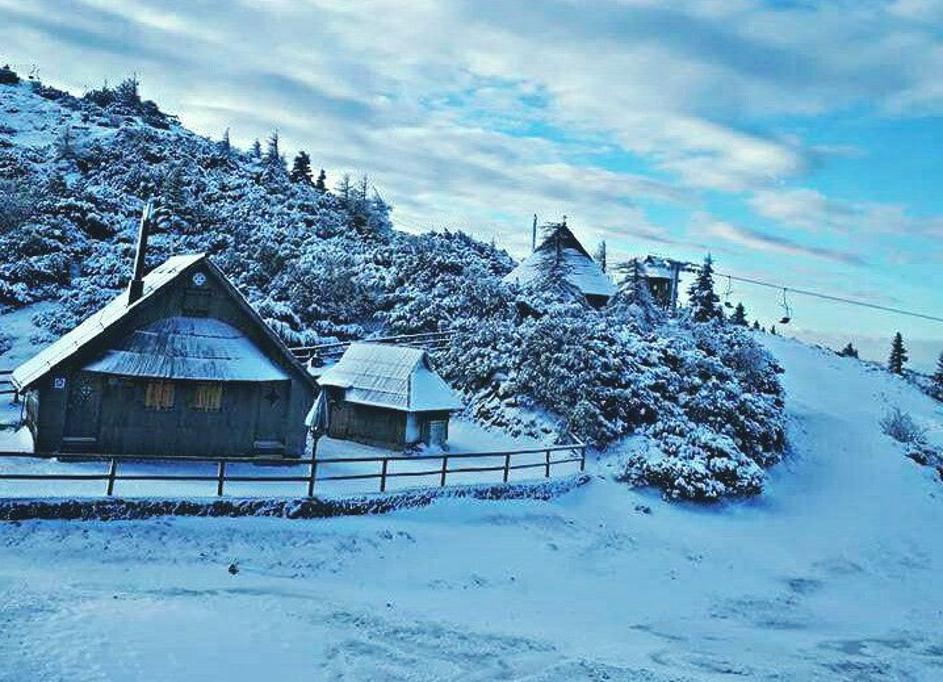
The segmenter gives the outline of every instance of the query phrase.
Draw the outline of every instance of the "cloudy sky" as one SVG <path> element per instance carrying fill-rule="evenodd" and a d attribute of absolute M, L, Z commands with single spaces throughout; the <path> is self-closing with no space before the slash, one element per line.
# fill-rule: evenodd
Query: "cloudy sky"
<path fill-rule="evenodd" d="M 368 173 L 383 196 L 394 204 L 394 221 L 404 229 L 460 228 L 496 242 L 518 257 L 527 251 L 531 215 L 552 220 L 564 215 L 590 248 L 605 238 L 612 258 L 650 252 L 697 260 L 710 250 L 723 271 L 943 315 L 943 118 L 943 0 L 801 0 L 579 1 L 415 0 L 319 1 L 0 0 L 0 57 L 23 71 L 36 64 L 43 80 L 78 92 L 137 72 L 144 94 L 203 134 L 218 138 L 226 127 L 242 146 L 277 129 L 290 152 L 303 147 L 330 173 Z M 795 299 L 793 330 L 826 338 L 884 339 L 897 328 L 926 348 L 943 348 L 943 326 Z M 779 317 L 778 293 L 733 286 L 730 299 L 743 299 L 765 324 Z"/>

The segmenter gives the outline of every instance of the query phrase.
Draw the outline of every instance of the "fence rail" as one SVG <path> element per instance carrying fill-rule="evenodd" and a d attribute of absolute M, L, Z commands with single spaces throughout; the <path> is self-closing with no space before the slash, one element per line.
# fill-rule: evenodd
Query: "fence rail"
<path fill-rule="evenodd" d="M 409 345 L 433 351 L 446 348 L 453 337 L 453 332 L 431 332 L 363 339 L 359 341 L 372 343 Z M 343 354 L 350 345 L 358 341 L 343 341 L 307 346 L 300 346 L 289 348 L 295 357 L 304 363 L 314 357 L 325 359 L 337 357 Z"/>
<path fill-rule="evenodd" d="M 13 385 L 11 377 L 13 372 L 13 370 L 0 369 L 0 396 L 9 395 L 16 395 L 17 392 Z"/>
<path fill-rule="evenodd" d="M 0 481 L 100 481 L 105 483 L 105 496 L 113 496 L 117 481 L 216 482 L 216 496 L 224 496 L 226 483 L 306 483 L 307 497 L 313 497 L 318 482 L 333 481 L 378 480 L 379 493 L 386 492 L 390 479 L 424 476 L 437 476 L 439 487 L 446 487 L 449 474 L 489 472 L 502 472 L 502 483 L 508 483 L 511 471 L 541 469 L 544 478 L 550 478 L 556 465 L 578 463 L 580 472 L 585 470 L 586 445 L 578 441 L 571 444 L 475 453 L 443 453 L 439 455 L 413 456 L 395 455 L 371 457 L 313 457 L 294 459 L 263 457 L 224 457 L 121 455 L 105 455 L 98 453 L 52 453 L 0 452 L 0 461 L 6 458 L 58 459 L 64 462 L 108 461 L 108 471 L 104 473 L 8 473 L 0 471 Z M 129 462 L 140 463 L 166 462 L 215 464 L 216 474 L 149 474 L 120 472 L 120 466 Z M 308 465 L 308 471 L 302 475 L 266 476 L 234 474 L 227 470 L 230 464 Z M 324 468 L 330 464 L 375 463 L 378 470 L 364 473 L 323 475 Z M 436 464 L 422 470 L 390 471 L 390 463 L 403 461 Z M 540 453 L 545 456 L 539 461 L 521 463 L 521 457 Z M 479 466 L 472 466 L 490 458 L 503 458 L 502 464 L 485 463 Z"/>

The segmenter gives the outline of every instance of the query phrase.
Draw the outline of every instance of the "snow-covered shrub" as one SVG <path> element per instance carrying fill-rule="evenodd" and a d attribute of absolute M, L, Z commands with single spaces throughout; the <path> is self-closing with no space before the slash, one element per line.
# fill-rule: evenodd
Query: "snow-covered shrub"
<path fill-rule="evenodd" d="M 0 331 L 0 356 L 1 356 L 8 352 L 13 346 L 13 337 L 9 334 L 1 330 Z"/>
<path fill-rule="evenodd" d="M 926 430 L 916 424 L 910 414 L 903 411 L 896 407 L 892 409 L 881 419 L 880 424 L 884 433 L 900 443 L 909 444 L 923 443 L 926 439 Z"/>
<path fill-rule="evenodd" d="M 763 469 L 741 451 L 729 437 L 718 434 L 706 427 L 683 421 L 672 421 L 665 423 L 661 422 L 647 429 L 646 433 L 651 440 L 648 447 L 635 452 L 626 462 L 621 478 L 635 484 L 654 485 L 662 489 L 668 498 L 701 501 L 712 501 L 731 496 L 753 495 L 762 491 L 764 479 Z"/>

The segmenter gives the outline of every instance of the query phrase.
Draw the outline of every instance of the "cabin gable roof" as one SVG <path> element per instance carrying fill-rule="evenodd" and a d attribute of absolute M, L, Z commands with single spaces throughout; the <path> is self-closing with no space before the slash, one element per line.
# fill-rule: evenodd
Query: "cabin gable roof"
<path fill-rule="evenodd" d="M 267 347 L 265 352 L 275 355 L 301 379 L 313 387 L 313 380 L 287 348 L 216 266 L 203 254 L 173 256 L 146 275 L 143 280 L 143 291 L 140 298 L 129 304 L 127 290 L 123 291 L 110 302 L 70 331 L 15 369 L 11 378 L 15 387 L 23 392 L 79 353 L 85 354 L 100 345 L 103 356 L 91 363 L 89 369 L 94 372 L 98 362 L 108 363 L 107 358 L 111 357 L 111 369 L 120 369 L 128 360 L 111 355 L 111 350 L 121 350 L 122 342 L 120 338 L 130 339 L 136 331 L 130 327 L 139 312 L 171 289 L 174 284 L 198 266 L 219 285 L 247 317 L 251 325 L 259 329 Z M 167 369 L 159 370 L 169 377 Z M 105 372 L 105 364 L 97 368 Z M 249 352 L 242 348 L 243 355 Z M 169 372 L 174 378 L 179 375 Z"/>

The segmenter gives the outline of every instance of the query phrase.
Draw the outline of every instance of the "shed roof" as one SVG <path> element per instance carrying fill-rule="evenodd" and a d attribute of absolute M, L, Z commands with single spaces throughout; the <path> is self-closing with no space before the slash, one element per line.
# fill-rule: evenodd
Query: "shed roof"
<path fill-rule="evenodd" d="M 545 238 L 540 245 L 511 272 L 505 276 L 504 281 L 522 286 L 527 286 L 546 274 L 559 255 L 563 262 L 564 279 L 584 295 L 612 297 L 616 290 L 614 284 L 593 259 L 568 227 L 564 225 L 557 225 L 552 233 Z"/>
<path fill-rule="evenodd" d="M 228 324 L 214 318 L 177 316 L 158 320 L 145 327 L 132 332 L 83 369 L 91 372 L 127 376 L 217 381 L 247 381 L 254 382 L 288 380 L 288 375 L 274 363 L 242 332 Z"/>
<path fill-rule="evenodd" d="M 462 404 L 447 383 L 433 370 L 426 351 L 411 347 L 370 343 L 353 343 L 336 364 L 324 371 L 318 379 L 320 385 L 345 389 L 345 399 L 351 402 L 411 412 L 461 409 Z"/>

